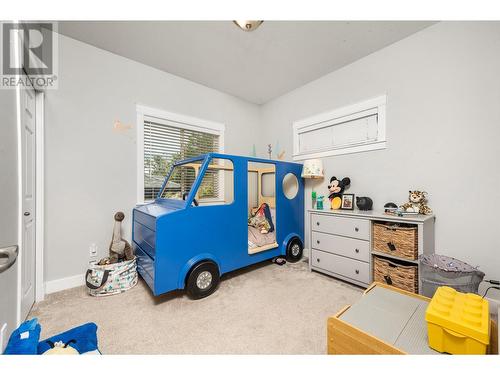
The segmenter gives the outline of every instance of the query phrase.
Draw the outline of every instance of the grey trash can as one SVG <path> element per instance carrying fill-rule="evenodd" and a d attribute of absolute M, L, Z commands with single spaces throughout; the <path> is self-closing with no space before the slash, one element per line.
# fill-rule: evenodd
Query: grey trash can
<path fill-rule="evenodd" d="M 477 293 L 479 285 L 485 276 L 483 272 L 472 266 L 464 262 L 451 257 L 435 254 L 430 255 L 422 255 L 420 258 L 420 268 L 422 288 L 421 293 L 426 296 L 432 298 L 437 288 L 441 286 L 449 286 L 460 292 L 471 293 Z"/>

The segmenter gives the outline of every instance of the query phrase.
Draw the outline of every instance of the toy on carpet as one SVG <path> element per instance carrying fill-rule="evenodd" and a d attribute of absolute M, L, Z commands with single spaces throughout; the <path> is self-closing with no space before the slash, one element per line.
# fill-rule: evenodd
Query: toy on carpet
<path fill-rule="evenodd" d="M 106 296 L 120 293 L 129 290 L 137 284 L 137 265 L 133 250 L 129 243 L 121 237 L 121 223 L 125 216 L 122 212 L 117 212 L 114 216 L 115 221 L 113 229 L 113 234 L 111 243 L 109 247 L 110 256 L 100 260 L 97 264 L 91 263 L 85 275 L 85 280 L 89 294 L 93 296 Z"/>
<path fill-rule="evenodd" d="M 415 190 L 413 191 L 409 190 L 409 201 L 399 207 L 405 212 L 410 213 L 417 213 L 427 215 L 432 213 L 432 209 L 427 206 L 427 200 L 426 195 L 428 194 L 424 191 Z"/>
<path fill-rule="evenodd" d="M 130 260 L 134 259 L 134 253 L 132 248 L 128 241 L 127 241 L 121 237 L 121 222 L 124 220 L 125 216 L 123 212 L 117 212 L 114 216 L 115 223 L 114 223 L 112 239 L 111 243 L 109 247 L 109 257 L 101 259 L 98 263 L 100 265 L 104 265 L 116 263 L 123 260 Z"/>
<path fill-rule="evenodd" d="M 94 323 L 87 323 L 51 337 L 45 340 L 39 341 L 41 331 L 41 327 L 36 318 L 23 322 L 11 335 L 4 354 L 19 355 L 28 355 L 45 354 L 49 355 L 60 354 L 82 354 L 90 352 L 98 351 L 97 332 L 97 325 Z"/>
<path fill-rule="evenodd" d="M 286 264 L 286 258 L 282 256 L 279 256 L 272 259 L 272 262 L 280 266 L 282 266 Z"/>
<path fill-rule="evenodd" d="M 38 354 L 81 354 L 98 350 L 97 333 L 97 325 L 94 323 L 86 323 L 39 342 L 37 348 Z"/>
<path fill-rule="evenodd" d="M 68 345 L 76 342 L 77 341 L 73 339 L 69 341 L 66 344 L 61 341 L 58 341 L 54 343 L 48 339 L 47 342 L 51 347 L 52 348 L 43 353 L 43 355 L 76 355 L 80 354 L 76 349 Z"/>
<path fill-rule="evenodd" d="M 341 180 L 337 179 L 334 175 L 330 180 L 328 187 L 330 193 L 329 198 L 331 202 L 331 209 L 340 209 L 342 202 L 342 195 L 345 190 L 350 186 L 351 181 L 349 177 L 346 177 Z"/>

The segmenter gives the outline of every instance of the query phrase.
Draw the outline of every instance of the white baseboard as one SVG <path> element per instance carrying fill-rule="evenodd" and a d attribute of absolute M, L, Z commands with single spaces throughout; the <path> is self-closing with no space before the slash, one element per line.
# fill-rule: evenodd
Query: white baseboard
<path fill-rule="evenodd" d="M 79 275 L 76 275 L 64 278 L 48 281 L 45 284 L 45 294 L 49 294 L 68 289 L 84 285 L 85 283 L 85 277 L 84 273 Z"/>

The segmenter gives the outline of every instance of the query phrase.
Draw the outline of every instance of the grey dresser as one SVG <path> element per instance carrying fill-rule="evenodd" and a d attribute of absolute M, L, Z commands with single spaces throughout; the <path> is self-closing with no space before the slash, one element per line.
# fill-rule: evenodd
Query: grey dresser
<path fill-rule="evenodd" d="M 372 222 L 389 222 L 415 224 L 418 228 L 418 253 L 434 253 L 434 216 L 417 215 L 406 217 L 399 217 L 388 215 L 382 212 L 370 211 L 309 210 L 309 226 L 310 254 L 309 261 L 310 269 L 365 287 L 372 283 L 373 277 L 372 260 L 373 256 L 379 256 L 397 261 L 401 260 L 408 263 L 408 259 L 399 259 L 386 254 L 380 254 L 372 250 Z M 414 260 L 414 264 L 418 265 L 418 260 Z"/>

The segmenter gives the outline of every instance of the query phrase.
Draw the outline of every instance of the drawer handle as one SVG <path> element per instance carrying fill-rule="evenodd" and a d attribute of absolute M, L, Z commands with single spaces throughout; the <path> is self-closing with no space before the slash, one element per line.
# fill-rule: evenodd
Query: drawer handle
<path fill-rule="evenodd" d="M 317 258 L 317 262 L 319 263 L 320 262 L 320 258 Z"/>
<path fill-rule="evenodd" d="M 317 244 L 320 244 L 320 240 L 317 240 Z"/>
<path fill-rule="evenodd" d="M 357 274 L 359 274 L 359 270 L 356 269 L 355 272 Z"/>
<path fill-rule="evenodd" d="M 316 222 L 317 226 L 321 225 L 320 224 L 320 222 Z"/>
<path fill-rule="evenodd" d="M 358 232 L 359 230 L 359 228 L 357 227 L 355 227 L 355 231 Z"/>
<path fill-rule="evenodd" d="M 389 249 L 389 250 L 394 251 L 396 250 L 396 246 L 391 242 L 388 242 L 387 245 Z"/>
<path fill-rule="evenodd" d="M 355 251 L 357 253 L 359 253 L 359 249 L 356 248 Z"/>
<path fill-rule="evenodd" d="M 392 285 L 392 281 L 391 277 L 386 275 L 385 277 L 384 275 L 384 278 L 386 282 L 388 285 Z"/>

